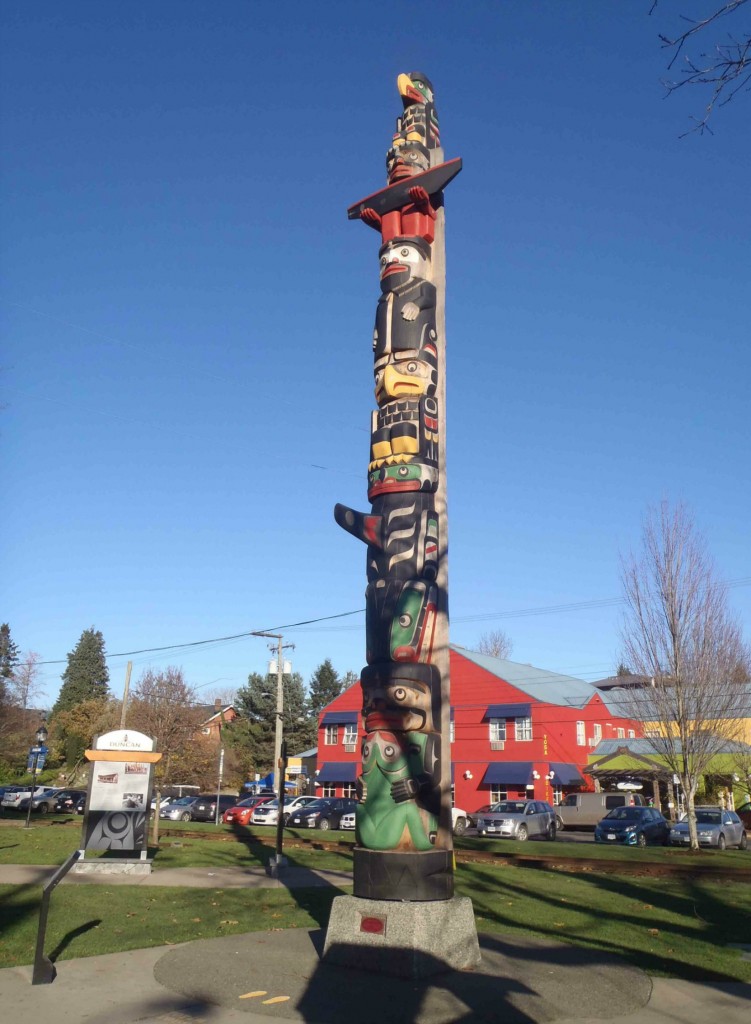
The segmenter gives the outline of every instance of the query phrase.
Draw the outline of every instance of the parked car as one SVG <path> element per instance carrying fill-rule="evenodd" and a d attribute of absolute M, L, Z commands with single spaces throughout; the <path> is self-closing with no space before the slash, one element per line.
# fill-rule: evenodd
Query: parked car
<path fill-rule="evenodd" d="M 452 830 L 454 835 L 460 836 L 464 835 L 467 829 L 469 820 L 467 813 L 460 808 L 452 807 Z"/>
<path fill-rule="evenodd" d="M 13 787 L 4 794 L 0 805 L 5 809 L 14 810 L 28 810 L 28 802 L 32 795 L 30 786 L 17 787 Z M 45 794 L 57 792 L 57 787 L 41 786 L 34 786 L 34 800 L 41 799 Z"/>
<path fill-rule="evenodd" d="M 649 843 L 668 844 L 670 833 L 670 825 L 657 809 L 644 806 L 621 806 L 613 809 L 595 827 L 594 837 L 596 842 L 615 844 L 620 843 L 642 847 Z"/>
<path fill-rule="evenodd" d="M 746 802 L 737 808 L 736 807 L 736 812 L 747 830 L 751 830 L 751 802 Z"/>
<path fill-rule="evenodd" d="M 225 811 L 236 805 L 238 799 L 237 794 L 220 794 L 218 798 L 216 794 L 212 795 L 203 794 L 194 799 L 189 808 L 190 820 L 197 821 L 211 822 L 216 820 L 217 810 L 217 800 L 219 808 L 220 819 Z"/>
<path fill-rule="evenodd" d="M 84 794 L 76 803 L 74 809 L 76 814 L 83 815 L 85 811 L 86 803 L 86 795 Z"/>
<path fill-rule="evenodd" d="M 159 815 L 160 819 L 191 821 L 190 807 L 198 797 L 192 796 L 185 796 L 172 801 L 160 808 Z"/>
<path fill-rule="evenodd" d="M 469 816 L 462 810 L 458 808 L 452 808 L 452 828 L 454 835 L 463 835 L 466 831 L 469 821 Z M 340 821 L 339 828 L 343 830 L 351 830 L 355 828 L 355 812 L 353 811 L 342 816 Z"/>
<path fill-rule="evenodd" d="M 292 812 L 287 823 L 290 827 L 305 828 L 317 828 L 323 830 L 339 828 L 341 819 L 347 812 L 354 812 L 357 801 L 349 798 L 316 798 L 313 802 Z"/>
<path fill-rule="evenodd" d="M 498 836 L 504 838 L 512 838 L 522 841 L 538 836 L 551 841 L 556 839 L 555 813 L 551 805 L 544 801 L 519 799 L 502 801 L 492 806 L 490 811 L 478 817 L 477 828 L 479 836 Z"/>
<path fill-rule="evenodd" d="M 622 792 L 576 793 L 569 794 L 555 807 L 557 829 L 562 832 L 564 828 L 592 828 L 612 810 L 621 806 L 644 806 L 644 798 L 639 794 L 626 791 Z"/>
<path fill-rule="evenodd" d="M 268 795 L 248 797 L 237 802 L 223 813 L 222 820 L 225 824 L 234 822 L 247 827 L 251 822 L 253 810 L 260 805 L 270 801 L 274 798 Z"/>
<path fill-rule="evenodd" d="M 715 807 L 699 806 L 695 808 L 698 840 L 700 845 L 714 847 L 722 850 L 729 846 L 735 846 L 744 851 L 747 847 L 747 837 L 744 824 L 738 813 Z M 670 831 L 670 843 L 677 846 L 688 845 L 690 841 L 688 815 L 684 814 L 679 822 L 674 825 Z"/>
<path fill-rule="evenodd" d="M 485 804 L 473 812 L 469 812 L 467 816 L 469 825 L 472 827 L 476 828 L 478 818 L 491 810 L 493 805 L 489 804 Z"/>
<path fill-rule="evenodd" d="M 35 787 L 33 798 L 28 795 L 23 796 L 17 809 L 23 812 L 28 812 L 30 802 L 32 811 L 33 812 L 44 814 L 54 811 L 58 797 L 64 790 L 57 788 L 49 789 L 41 792 Z"/>
<path fill-rule="evenodd" d="M 70 789 L 65 789 L 57 792 L 53 810 L 57 813 L 73 813 L 79 800 L 85 799 L 86 794 L 84 790 Z"/>
<path fill-rule="evenodd" d="M 256 806 L 253 810 L 251 820 L 253 824 L 264 825 L 276 825 L 278 821 L 278 800 L 270 799 Z M 285 825 L 294 811 L 304 807 L 316 801 L 319 798 L 302 796 L 285 800 L 282 812 L 282 820 Z"/>

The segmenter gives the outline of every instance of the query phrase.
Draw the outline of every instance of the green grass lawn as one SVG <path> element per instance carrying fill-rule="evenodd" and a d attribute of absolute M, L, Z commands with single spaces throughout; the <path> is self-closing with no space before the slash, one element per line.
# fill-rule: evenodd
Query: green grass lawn
<path fill-rule="evenodd" d="M 751 942 L 751 882 L 732 878 L 732 866 L 723 882 L 689 878 L 661 878 L 597 872 L 601 861 L 624 858 L 638 862 L 672 860 L 682 863 L 748 865 L 748 854 L 704 852 L 694 856 L 681 849 L 615 850 L 588 844 L 519 843 L 465 839 L 456 844 L 459 849 L 496 849 L 515 858 L 514 864 L 460 863 L 456 874 L 457 893 L 472 898 L 479 932 L 521 932 L 614 953 L 650 973 L 699 980 L 751 980 L 751 966 L 731 944 Z M 46 950 L 62 959 L 247 931 L 324 926 L 331 900 L 340 891 L 334 887 L 315 890 L 154 888 L 98 885 L 61 886 L 53 893 Z M 202 830 L 222 840 L 182 837 L 179 833 L 163 837 L 154 868 L 198 866 L 261 866 L 273 852 L 275 829 L 232 830 L 208 825 Z M 41 888 L 37 886 L 0 886 L 0 966 L 28 963 L 32 960 Z M 18 827 L 0 828 L 0 863 L 61 864 L 80 840 L 80 819 L 73 825 L 45 825 L 28 830 Z M 352 833 L 285 832 L 285 852 L 291 863 L 319 869 L 350 870 Z M 555 862 L 570 856 L 589 856 L 592 863 L 576 875 L 544 867 L 526 868 L 518 857 L 547 854 Z M 334 850 L 315 849 L 319 840 L 343 842 Z M 194 825 L 181 831 L 203 831 Z"/>

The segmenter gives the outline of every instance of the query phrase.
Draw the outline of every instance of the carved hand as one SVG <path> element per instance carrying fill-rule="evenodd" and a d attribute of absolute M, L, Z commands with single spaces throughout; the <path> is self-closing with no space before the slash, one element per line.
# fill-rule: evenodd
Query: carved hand
<path fill-rule="evenodd" d="M 405 303 L 401 310 L 402 318 L 408 321 L 414 321 L 420 311 L 420 307 L 415 303 L 411 301 Z"/>

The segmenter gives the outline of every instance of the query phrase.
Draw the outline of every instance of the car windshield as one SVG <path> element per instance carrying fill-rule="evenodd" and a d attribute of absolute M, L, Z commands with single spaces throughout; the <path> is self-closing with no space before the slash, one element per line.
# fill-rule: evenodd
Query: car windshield
<path fill-rule="evenodd" d="M 300 809 L 306 812 L 312 811 L 316 811 L 328 808 L 329 804 L 327 800 L 320 799 L 316 799 L 311 803 L 305 805 L 305 807 Z"/>
<path fill-rule="evenodd" d="M 494 812 L 523 814 L 526 806 L 526 801 L 502 801 L 492 806 L 491 810 Z"/>
<path fill-rule="evenodd" d="M 696 811 L 696 818 L 697 824 L 706 825 L 721 825 L 721 815 L 720 811 Z"/>
<path fill-rule="evenodd" d="M 627 807 L 623 806 L 614 809 L 606 815 L 606 820 L 637 820 L 641 818 L 640 808 L 634 807 Z"/>
<path fill-rule="evenodd" d="M 187 805 L 193 802 L 198 798 L 194 797 L 189 797 L 185 796 L 171 801 L 172 806 L 177 805 L 183 806 Z"/>

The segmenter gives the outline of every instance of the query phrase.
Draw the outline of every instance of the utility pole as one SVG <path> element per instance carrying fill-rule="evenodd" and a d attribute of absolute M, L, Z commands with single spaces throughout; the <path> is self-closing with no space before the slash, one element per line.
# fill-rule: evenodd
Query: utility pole
<path fill-rule="evenodd" d="M 284 702 L 283 695 L 283 676 L 284 672 L 283 655 L 283 649 L 294 649 L 295 644 L 283 644 L 283 635 L 259 631 L 249 634 L 277 640 L 277 677 L 276 716 L 274 755 L 274 765 L 275 781 L 279 782 L 279 764 L 281 756 L 283 728 Z M 272 645 L 269 650 L 275 650 Z"/>
<path fill-rule="evenodd" d="M 126 672 L 120 722 L 120 729 L 124 730 L 126 726 L 126 717 L 130 682 L 132 667 L 132 662 L 128 661 L 126 668 Z"/>

